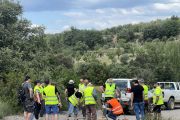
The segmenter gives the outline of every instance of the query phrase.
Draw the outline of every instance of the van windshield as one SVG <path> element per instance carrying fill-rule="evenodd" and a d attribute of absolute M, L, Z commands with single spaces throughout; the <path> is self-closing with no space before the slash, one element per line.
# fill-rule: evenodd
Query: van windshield
<path fill-rule="evenodd" d="M 119 87 L 120 89 L 124 88 L 127 88 L 127 81 L 125 80 L 117 80 L 113 82 L 117 85 L 115 86 Z"/>

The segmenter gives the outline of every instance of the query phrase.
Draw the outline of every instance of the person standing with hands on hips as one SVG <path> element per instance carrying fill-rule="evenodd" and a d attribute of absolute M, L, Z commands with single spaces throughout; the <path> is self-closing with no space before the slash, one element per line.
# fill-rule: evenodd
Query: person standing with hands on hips
<path fill-rule="evenodd" d="M 133 78 L 132 82 L 134 85 L 131 89 L 131 107 L 134 107 L 134 110 L 136 115 L 136 119 L 139 120 L 140 120 L 139 111 L 140 110 L 142 117 L 143 120 L 145 120 L 144 109 L 144 105 L 143 101 L 145 96 L 144 93 L 144 88 L 142 86 L 138 85 L 138 82 L 137 78 Z"/>
<path fill-rule="evenodd" d="M 153 110 L 155 117 L 157 117 L 157 112 L 158 114 L 159 120 L 161 117 L 161 107 L 164 103 L 163 102 L 163 96 L 161 88 L 159 87 L 157 82 L 155 80 L 152 85 L 153 85 L 154 89 L 155 88 L 153 93 L 153 97 L 148 98 L 151 99 L 153 98 L 154 109 Z"/>

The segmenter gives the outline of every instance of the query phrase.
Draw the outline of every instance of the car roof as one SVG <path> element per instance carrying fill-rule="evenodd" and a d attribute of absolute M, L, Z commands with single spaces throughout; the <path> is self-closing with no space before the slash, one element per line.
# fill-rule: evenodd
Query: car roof
<path fill-rule="evenodd" d="M 123 78 L 112 78 L 114 82 L 115 81 L 127 80 L 128 81 L 133 79 Z M 106 80 L 106 81 L 107 82 L 109 79 Z"/>

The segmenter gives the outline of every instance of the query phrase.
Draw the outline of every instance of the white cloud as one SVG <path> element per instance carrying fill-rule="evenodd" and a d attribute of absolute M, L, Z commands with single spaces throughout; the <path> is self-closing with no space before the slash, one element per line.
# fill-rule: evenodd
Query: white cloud
<path fill-rule="evenodd" d="M 143 12 L 140 12 L 134 9 L 132 9 L 131 13 L 134 14 L 143 14 Z"/>
<path fill-rule="evenodd" d="M 67 25 L 68 26 L 65 26 L 61 29 L 64 30 L 70 30 L 71 26 Z"/>
<path fill-rule="evenodd" d="M 132 24 L 137 24 L 139 22 L 137 21 L 132 21 Z"/>
<path fill-rule="evenodd" d="M 62 30 L 54 29 L 49 28 L 45 30 L 45 33 L 48 34 L 48 33 L 53 34 L 62 32 Z"/>
<path fill-rule="evenodd" d="M 72 17 L 79 17 L 86 16 L 84 13 L 80 12 L 66 12 L 61 14 L 67 16 Z"/>
<path fill-rule="evenodd" d="M 170 0 L 170 2 L 180 2 L 180 0 Z"/>
<path fill-rule="evenodd" d="M 117 11 L 115 8 L 111 8 L 111 12 L 112 11 L 116 13 Z"/>
<path fill-rule="evenodd" d="M 125 15 L 129 14 L 131 13 L 125 10 L 126 9 L 122 9 L 121 12 Z"/>
<path fill-rule="evenodd" d="M 56 20 L 55 23 L 58 24 L 62 23 L 62 20 Z"/>
<path fill-rule="evenodd" d="M 76 20 L 78 21 L 74 21 L 71 23 L 77 24 L 81 26 L 83 25 L 87 25 L 92 21 L 88 20 Z"/>
<path fill-rule="evenodd" d="M 97 9 L 95 10 L 97 13 L 101 13 L 101 14 L 106 12 L 102 9 Z"/>
<path fill-rule="evenodd" d="M 166 4 L 159 3 L 155 3 L 154 6 L 156 9 L 167 10 L 178 8 L 180 7 L 180 3 Z"/>
<path fill-rule="evenodd" d="M 100 26 L 102 28 L 106 28 L 107 27 L 107 23 L 105 22 L 95 22 L 95 23 L 96 26 Z"/>
<path fill-rule="evenodd" d="M 39 27 L 41 25 L 32 24 L 30 27 L 32 28 Z"/>

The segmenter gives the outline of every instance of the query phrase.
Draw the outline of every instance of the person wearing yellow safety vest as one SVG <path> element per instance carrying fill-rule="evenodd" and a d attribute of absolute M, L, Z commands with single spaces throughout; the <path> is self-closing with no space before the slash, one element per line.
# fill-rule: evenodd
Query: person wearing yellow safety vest
<path fill-rule="evenodd" d="M 61 102 L 60 104 L 57 98 L 58 95 L 59 97 L 58 92 L 58 91 L 56 87 L 50 84 L 52 83 L 48 80 L 50 79 L 45 79 L 45 83 L 47 86 L 48 87 L 44 88 L 45 101 L 46 111 L 46 120 L 49 120 L 49 116 L 51 113 L 51 108 L 53 111 L 53 113 L 55 117 L 55 120 L 58 120 L 58 112 L 57 107 L 58 109 L 58 104 L 59 104 L 61 109 L 62 105 Z"/>
<path fill-rule="evenodd" d="M 81 87 L 84 83 L 83 79 L 80 79 L 80 83 L 78 87 L 80 90 L 80 85 Z"/>
<path fill-rule="evenodd" d="M 146 114 L 148 111 L 148 88 L 144 83 L 144 79 L 140 79 L 139 82 L 139 83 L 144 89 L 144 96 L 145 94 L 144 101 L 144 113 Z"/>
<path fill-rule="evenodd" d="M 43 96 L 43 100 L 44 99 L 41 103 L 40 117 L 43 118 L 44 113 L 45 109 L 45 97 Z M 44 80 L 41 80 L 41 84 L 40 87 L 42 95 L 43 95 L 44 91 L 45 85 L 45 84 Z"/>
<path fill-rule="evenodd" d="M 153 98 L 154 109 L 153 110 L 155 117 L 157 114 L 157 112 L 160 119 L 161 115 L 161 107 L 164 103 L 163 102 L 163 96 L 161 88 L 159 87 L 157 82 L 155 80 L 153 83 L 153 87 L 155 88 L 153 93 L 153 97 L 148 98 L 151 99 Z"/>
<path fill-rule="evenodd" d="M 91 81 L 89 84 L 89 88 L 88 86 L 84 91 L 84 97 L 85 103 L 87 114 L 87 120 L 91 120 L 91 113 L 92 115 L 92 120 L 97 120 L 96 106 L 97 96 L 96 90 L 93 86 L 93 84 Z"/>
<path fill-rule="evenodd" d="M 84 84 L 80 86 L 79 91 L 79 92 L 83 93 L 86 88 L 88 87 L 88 83 L 89 83 L 88 79 L 85 79 L 84 82 Z M 83 118 L 85 119 L 86 117 L 86 110 L 84 106 L 82 109 Z M 84 96 L 84 95 L 83 94 L 83 96 Z"/>
<path fill-rule="evenodd" d="M 118 99 L 119 95 L 118 92 L 117 92 L 115 83 L 113 83 L 113 79 L 111 78 L 110 77 L 107 83 L 106 82 L 104 86 L 100 86 L 101 91 L 104 93 L 105 93 L 105 98 L 114 98 L 114 93 L 116 93 Z M 104 110 L 104 114 L 106 115 L 107 114 L 107 110 L 105 108 Z M 109 104 L 105 103 L 105 106 L 108 107 L 108 105 Z"/>
<path fill-rule="evenodd" d="M 36 95 L 38 99 L 37 103 L 35 103 L 36 105 L 35 116 L 36 120 L 40 119 L 39 118 L 39 114 L 41 109 L 41 104 L 39 94 L 42 94 L 42 92 L 40 88 L 41 83 L 41 79 L 40 81 L 39 79 L 35 81 L 34 84 L 36 85 L 34 89 L 34 95 Z"/>
<path fill-rule="evenodd" d="M 78 111 L 78 105 L 81 105 L 83 108 L 84 106 L 80 101 L 82 100 L 80 100 L 82 96 L 82 93 L 81 92 L 77 92 L 75 93 L 70 97 L 69 98 L 70 104 L 69 102 L 69 107 L 68 112 L 66 118 L 66 120 L 70 120 L 68 119 L 69 117 L 69 115 L 73 113 L 74 110 L 75 120 L 79 120 L 77 119 Z"/>

